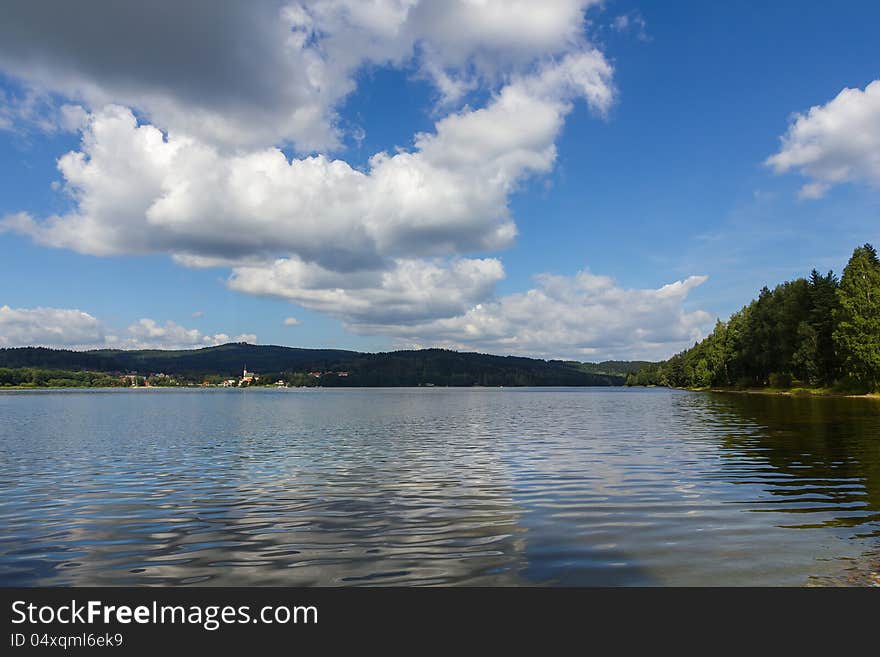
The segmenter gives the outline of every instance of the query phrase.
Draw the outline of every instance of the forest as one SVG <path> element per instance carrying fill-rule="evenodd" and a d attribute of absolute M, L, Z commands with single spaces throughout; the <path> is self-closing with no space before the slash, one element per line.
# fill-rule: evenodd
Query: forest
<path fill-rule="evenodd" d="M 866 244 L 856 248 L 839 278 L 832 272 L 821 274 L 814 269 L 809 277 L 781 283 L 772 290 L 764 287 L 755 300 L 734 314 L 725 322 L 719 320 L 710 335 L 690 348 L 660 363 L 649 364 L 627 377 L 627 385 L 654 385 L 685 388 L 731 387 L 740 388 L 813 388 L 856 393 L 880 391 L 880 259 L 874 246 Z"/>
<path fill-rule="evenodd" d="M 55 388 L 78 387 L 117 387 L 126 384 L 120 377 L 105 373 L 88 371 L 50 370 L 35 368 L 6 368 L 0 367 L 0 387 L 38 387 Z"/>
<path fill-rule="evenodd" d="M 294 386 L 354 387 L 363 386 L 618 386 L 624 384 L 626 375 L 645 364 L 616 362 L 588 363 L 459 352 L 443 349 L 406 350 L 382 353 L 369 353 L 324 349 L 302 349 L 280 346 L 231 343 L 197 350 L 119 350 L 77 351 L 30 347 L 0 349 L 0 387 L 96 387 L 127 384 L 126 377 L 155 386 L 193 385 L 204 383 L 216 385 L 225 379 L 241 375 L 243 367 L 260 375 L 257 385 L 273 384 L 279 380 Z"/>

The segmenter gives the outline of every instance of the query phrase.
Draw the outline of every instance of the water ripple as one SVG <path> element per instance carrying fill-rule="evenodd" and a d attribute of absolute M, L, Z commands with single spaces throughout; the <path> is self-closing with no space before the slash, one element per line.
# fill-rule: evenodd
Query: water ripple
<path fill-rule="evenodd" d="M 339 389 L 331 390 L 90 391 L 0 393 L 0 585 L 507 585 L 800 584 L 830 581 L 876 550 L 880 539 L 880 405 L 870 400 L 781 398 L 620 389 Z"/>

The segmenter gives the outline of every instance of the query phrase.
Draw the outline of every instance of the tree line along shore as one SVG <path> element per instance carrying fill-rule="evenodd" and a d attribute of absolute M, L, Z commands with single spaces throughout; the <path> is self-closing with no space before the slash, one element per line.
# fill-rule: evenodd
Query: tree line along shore
<path fill-rule="evenodd" d="M 718 320 L 711 334 L 690 348 L 662 362 L 649 364 L 627 376 L 627 386 L 662 386 L 692 389 L 710 389 L 819 394 L 868 394 L 880 392 L 880 259 L 873 245 L 866 244 L 855 249 L 839 278 L 831 271 L 821 275 L 815 268 L 808 278 L 800 278 L 780 284 L 771 290 L 764 286 L 756 299 L 734 314 L 725 322 Z"/>

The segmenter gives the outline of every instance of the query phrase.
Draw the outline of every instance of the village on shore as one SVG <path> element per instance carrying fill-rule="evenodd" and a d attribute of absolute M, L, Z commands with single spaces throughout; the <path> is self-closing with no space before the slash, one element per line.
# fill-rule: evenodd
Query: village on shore
<path fill-rule="evenodd" d="M 289 387 L 312 387 L 321 385 L 322 381 L 330 377 L 347 378 L 350 373 L 344 370 L 338 371 L 321 371 L 295 372 L 284 375 L 266 376 L 248 370 L 245 364 L 240 377 L 224 378 L 215 375 L 207 376 L 200 382 L 183 377 L 162 373 L 152 373 L 145 375 L 133 371 L 120 377 L 122 384 L 129 387 L 174 387 L 178 386 L 219 387 L 226 388 L 260 386 Z"/>

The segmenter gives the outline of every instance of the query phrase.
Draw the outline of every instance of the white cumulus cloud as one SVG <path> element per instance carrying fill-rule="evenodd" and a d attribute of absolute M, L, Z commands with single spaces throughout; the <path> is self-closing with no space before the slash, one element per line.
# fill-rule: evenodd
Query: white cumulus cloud
<path fill-rule="evenodd" d="M 6 305 L 0 307 L 0 347 L 31 346 L 75 346 L 101 344 L 104 340 L 104 330 L 100 321 L 88 313 L 75 309 L 63 309 L 42 307 L 30 308 L 13 308 Z"/>
<path fill-rule="evenodd" d="M 0 112 L 0 129 L 25 120 L 82 131 L 81 146 L 59 158 L 60 188 L 70 199 L 69 212 L 42 217 L 23 211 L 0 218 L 0 230 L 27 235 L 40 244 L 99 256 L 164 253 L 185 267 L 229 267 L 228 287 L 244 293 L 277 297 L 338 318 L 354 331 L 386 335 L 397 341 L 546 356 L 665 356 L 697 336 L 708 315 L 684 310 L 686 295 L 704 279 L 695 277 L 656 289 L 626 290 L 609 279 L 584 272 L 572 277 L 539 276 L 535 289 L 498 298 L 494 289 L 505 273 L 499 259 L 482 255 L 511 245 L 518 231 L 508 202 L 526 180 L 551 172 L 557 159 L 556 142 L 575 104 L 584 101 L 595 114 L 606 115 L 615 100 L 612 65 L 585 37 L 586 9 L 597 0 L 266 0 L 217 6 L 213 1 L 130 3 L 58 3 L 51 11 L 24 0 L 0 3 L 0 68 L 24 90 Z M 415 134 L 405 147 L 375 153 L 362 168 L 328 154 L 345 140 L 337 110 L 371 67 L 392 67 L 432 82 L 437 90 L 433 130 Z M 165 348 L 205 346 L 232 340 L 256 341 L 253 335 L 206 334 L 174 323 L 144 319 L 116 332 L 88 316 L 54 336 L 46 317 L 0 333 L 7 342 Z M 9 310 L 33 318 L 33 312 L 77 313 L 58 309 Z M 634 12 L 620 28 L 644 25 Z M 775 166 L 806 170 L 806 163 Z M 819 186 L 830 181 L 809 171 Z"/>
<path fill-rule="evenodd" d="M 400 344 L 445 346 L 450 348 L 487 351 L 493 353 L 527 355 L 546 358 L 568 358 L 577 360 L 626 359 L 660 359 L 691 345 L 700 338 L 714 318 L 703 310 L 687 311 L 683 306 L 690 292 L 706 280 L 706 276 L 694 276 L 653 289 L 623 289 L 611 279 L 583 271 L 573 276 L 537 275 L 537 286 L 523 293 L 512 294 L 474 307 L 462 315 L 409 326 L 392 325 L 359 327 L 364 330 L 386 333 L 395 337 Z"/>
<path fill-rule="evenodd" d="M 91 116 L 84 130 L 81 149 L 60 157 L 58 166 L 75 207 L 70 213 L 38 219 L 22 212 L 0 220 L 0 229 L 28 234 L 41 244 L 97 255 L 166 252 L 188 265 L 221 264 L 252 258 L 296 258 L 339 272 L 388 269 L 396 258 L 430 257 L 509 246 L 517 230 L 508 210 L 508 197 L 526 176 L 550 171 L 556 158 L 555 140 L 575 99 L 583 98 L 599 112 L 606 111 L 614 95 L 610 86 L 611 69 L 599 51 L 586 50 L 545 65 L 533 73 L 512 79 L 482 108 L 453 113 L 436 123 L 434 132 L 415 135 L 413 150 L 373 155 L 365 172 L 323 155 L 289 160 L 280 149 L 270 148 L 229 154 L 199 140 L 165 134 L 151 124 L 139 124 L 130 109 L 110 105 Z"/>
<path fill-rule="evenodd" d="M 243 334 L 232 337 L 224 333 L 209 335 L 204 334 L 196 329 L 188 329 L 168 319 L 163 325 L 153 319 L 143 318 L 129 326 L 122 336 L 112 336 L 107 339 L 108 346 L 127 349 L 187 349 L 212 346 L 233 342 L 241 342 L 256 343 L 257 339 L 255 334 Z"/>
<path fill-rule="evenodd" d="M 397 259 L 389 270 L 340 273 L 296 259 L 280 259 L 268 265 L 236 267 L 228 283 L 231 289 L 255 295 L 272 296 L 292 301 L 304 307 L 333 315 L 350 324 L 368 325 L 377 324 L 406 324 L 424 320 L 458 315 L 480 301 L 491 296 L 495 285 L 505 274 L 499 259 L 458 259 L 448 262 L 433 260 Z"/>
<path fill-rule="evenodd" d="M 536 59 L 570 52 L 583 42 L 584 11 L 598 0 L 255 0 L 218 5 L 212 0 L 155 0 L 149 3 L 121 3 L 108 0 L 79 3 L 58 2 L 49 7 L 26 0 L 0 2 L 0 68 L 40 93 L 54 92 L 96 109 L 111 103 L 133 107 L 173 134 L 186 134 L 216 145 L 250 148 L 292 142 L 303 152 L 335 147 L 341 139 L 335 109 L 355 89 L 357 72 L 368 66 L 388 66 L 412 70 L 433 81 L 445 100 L 457 100 L 461 91 L 528 68 Z"/>
<path fill-rule="evenodd" d="M 504 274 L 501 263 L 495 259 L 461 260 L 450 263 L 401 260 L 392 271 L 361 276 L 341 275 L 297 261 L 279 260 L 268 266 L 236 267 L 228 286 L 247 293 L 280 297 L 339 318 L 349 329 L 364 334 L 389 336 L 400 346 L 417 347 L 433 346 L 550 358 L 560 357 L 581 360 L 613 358 L 665 358 L 699 340 L 714 318 L 703 310 L 687 311 L 684 305 L 690 292 L 706 280 L 706 276 L 694 276 L 653 289 L 625 289 L 610 278 L 580 271 L 576 276 L 538 275 L 535 289 L 495 298 L 491 291 Z"/>
<path fill-rule="evenodd" d="M 204 334 L 196 329 L 188 329 L 170 320 L 163 324 L 148 318 L 140 319 L 119 332 L 94 316 L 81 310 L 43 307 L 29 308 L 12 308 L 6 305 L 0 308 L 0 347 L 42 346 L 47 347 L 83 349 L 113 348 L 132 349 L 186 349 L 213 346 L 230 342 L 241 342 L 256 343 L 258 338 L 253 334 L 244 334 L 231 337 L 224 333 Z"/>
<path fill-rule="evenodd" d="M 780 150 L 765 162 L 778 173 L 785 173 L 793 170 L 810 179 L 800 190 L 800 197 L 810 199 L 821 198 L 834 185 L 849 182 L 861 182 L 880 187 L 880 80 L 874 80 L 864 90 L 847 88 L 826 104 L 812 107 L 807 113 L 795 116 L 786 134 L 782 137 Z"/>
<path fill-rule="evenodd" d="M 596 114 L 606 114 L 613 101 L 612 66 L 585 38 L 585 12 L 592 0 L 525 1 L 316 0 L 237 4 L 221 13 L 210 3 L 169 3 L 163 16 L 156 6 L 124 8 L 108 1 L 77 11 L 64 4 L 55 13 L 37 11 L 28 3 L 12 1 L 0 9 L 0 68 L 42 93 L 52 93 L 87 107 L 89 114 L 69 112 L 82 131 L 81 147 L 60 157 L 61 188 L 73 202 L 70 212 L 42 218 L 21 211 L 0 220 L 0 230 L 27 234 L 40 244 L 96 255 L 167 253 L 181 265 L 232 267 L 229 287 L 245 293 L 279 296 L 361 325 L 410 324 L 460 315 L 475 304 L 491 298 L 504 269 L 496 258 L 467 258 L 466 254 L 499 250 L 511 244 L 517 231 L 507 203 L 525 179 L 551 171 L 556 159 L 556 140 L 576 101 L 583 100 Z M 302 151 L 332 147 L 337 140 L 335 107 L 355 87 L 356 73 L 366 65 L 404 68 L 436 82 L 444 115 L 430 132 L 416 133 L 409 147 L 375 153 L 362 169 L 323 154 L 291 158 L 278 146 L 292 142 Z M 128 341 L 190 343 L 212 339 L 175 326 L 146 323 L 129 329 Z M 482 90 L 482 106 L 449 107 L 469 90 Z M 192 39 L 192 26 L 198 26 L 200 39 Z M 152 47 L 159 34 L 164 48 Z"/>

